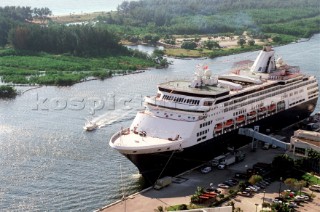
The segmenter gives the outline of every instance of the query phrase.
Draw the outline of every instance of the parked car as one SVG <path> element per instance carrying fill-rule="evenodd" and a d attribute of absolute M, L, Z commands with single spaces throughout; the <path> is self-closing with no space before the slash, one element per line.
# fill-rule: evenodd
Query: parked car
<path fill-rule="evenodd" d="M 301 197 L 304 198 L 305 202 L 306 201 L 310 200 L 310 197 L 306 195 L 302 194 Z"/>
<path fill-rule="evenodd" d="M 287 202 L 286 205 L 288 205 L 289 208 L 295 208 L 299 206 L 294 202 Z"/>
<path fill-rule="evenodd" d="M 261 188 L 260 187 L 256 185 L 252 185 L 253 187 L 257 189 L 258 192 Z"/>
<path fill-rule="evenodd" d="M 250 192 L 257 192 L 257 190 L 253 187 L 249 186 L 247 187 L 246 187 L 245 191 Z"/>
<path fill-rule="evenodd" d="M 215 187 L 211 187 L 204 190 L 207 192 L 214 192 L 219 194 L 222 192 Z"/>
<path fill-rule="evenodd" d="M 295 196 L 294 199 L 294 201 L 299 202 L 304 202 L 305 200 L 305 198 L 301 196 L 297 195 L 299 196 Z"/>
<path fill-rule="evenodd" d="M 201 173 L 206 174 L 212 171 L 212 168 L 209 166 L 204 166 L 206 167 L 202 167 L 200 170 Z"/>
<path fill-rule="evenodd" d="M 219 186 L 217 187 L 227 189 L 230 187 L 227 185 L 222 183 L 217 185 Z"/>
<path fill-rule="evenodd" d="M 269 143 L 265 143 L 263 147 L 262 148 L 262 149 L 267 150 L 270 148 L 270 144 Z"/>
<path fill-rule="evenodd" d="M 318 185 L 312 185 L 308 187 L 310 188 L 309 189 L 312 191 L 320 192 L 320 186 Z"/>
<path fill-rule="evenodd" d="M 272 202 L 276 204 L 282 204 L 282 200 L 276 199 L 275 198 Z"/>
<path fill-rule="evenodd" d="M 263 189 L 267 188 L 266 187 L 265 185 L 261 183 L 257 183 L 256 185 Z"/>
<path fill-rule="evenodd" d="M 265 182 L 266 182 L 270 184 L 273 180 L 272 179 L 268 177 L 269 178 L 266 178 L 262 181 Z"/>
<path fill-rule="evenodd" d="M 247 174 L 245 173 L 235 173 L 235 177 L 242 179 L 243 179 L 247 178 Z"/>
<path fill-rule="evenodd" d="M 252 196 L 252 193 L 250 192 L 243 191 L 241 192 L 236 193 L 241 196 L 249 197 Z"/>
<path fill-rule="evenodd" d="M 234 186 L 234 184 L 232 182 L 228 181 L 224 181 L 224 183 L 222 183 L 230 187 Z"/>
<path fill-rule="evenodd" d="M 226 165 L 224 164 L 220 164 L 220 166 L 219 164 L 217 168 L 221 170 L 226 168 Z"/>
<path fill-rule="evenodd" d="M 237 184 L 239 183 L 239 180 L 235 179 L 236 178 L 232 178 L 228 180 L 231 181 Z"/>
<path fill-rule="evenodd" d="M 252 191 L 257 192 L 258 190 L 258 189 L 252 186 L 248 186 L 248 189 L 249 187 Z"/>

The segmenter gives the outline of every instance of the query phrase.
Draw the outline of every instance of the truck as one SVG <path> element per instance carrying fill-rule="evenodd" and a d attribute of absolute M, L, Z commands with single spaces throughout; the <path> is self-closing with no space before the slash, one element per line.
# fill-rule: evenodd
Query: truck
<path fill-rule="evenodd" d="M 173 177 L 167 176 L 165 177 L 164 177 L 160 179 L 157 180 L 154 185 L 154 189 L 159 190 L 171 184 L 172 182 L 172 178 Z"/>
<path fill-rule="evenodd" d="M 227 166 L 232 164 L 236 162 L 236 156 L 234 155 L 228 155 L 228 156 L 224 158 L 225 159 L 221 161 L 220 164 L 225 165 Z"/>
<path fill-rule="evenodd" d="M 214 159 L 210 161 L 211 165 L 211 166 L 215 167 L 219 165 L 222 161 L 225 161 L 223 160 L 227 157 L 225 155 L 221 155 L 214 158 Z"/>

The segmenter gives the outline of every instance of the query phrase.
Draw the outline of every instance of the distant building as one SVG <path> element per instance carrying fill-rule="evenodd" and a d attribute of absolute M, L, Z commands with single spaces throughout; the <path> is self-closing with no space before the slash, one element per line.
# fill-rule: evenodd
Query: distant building
<path fill-rule="evenodd" d="M 291 146 L 290 152 L 291 151 L 295 159 L 304 158 L 308 158 L 308 153 L 311 149 L 319 153 L 320 153 L 320 133 L 318 132 L 302 130 L 296 130 L 290 140 Z M 318 161 L 314 163 L 310 164 L 311 168 L 316 172 L 319 173 L 320 169 L 320 165 Z"/>
<path fill-rule="evenodd" d="M 320 133 L 318 132 L 309 131 L 303 130 L 296 130 L 290 140 L 291 146 L 291 151 L 293 152 L 294 156 L 303 157 L 308 157 L 308 150 L 311 149 L 315 151 L 320 152 Z"/>

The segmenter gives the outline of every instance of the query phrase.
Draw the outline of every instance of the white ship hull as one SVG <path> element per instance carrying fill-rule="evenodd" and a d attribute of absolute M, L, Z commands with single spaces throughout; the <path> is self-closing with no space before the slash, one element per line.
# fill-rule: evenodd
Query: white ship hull
<path fill-rule="evenodd" d="M 275 61 L 273 48 L 265 47 L 260 53 L 253 65 L 250 69 L 246 66 L 217 77 L 213 76 L 207 66 L 198 68 L 195 78 L 191 82 L 179 80 L 162 83 L 158 85 L 158 91 L 156 96 L 145 98 L 145 111 L 138 113 L 130 127 L 120 131 L 113 136 L 109 143 L 111 147 L 116 149 L 134 163 L 146 179 L 151 183 L 158 178 L 168 174 L 173 175 L 211 159 L 222 151 L 226 151 L 228 144 L 238 147 L 245 143 L 245 139 L 237 134 L 239 128 L 248 127 L 259 125 L 262 132 L 265 128 L 277 129 L 299 121 L 309 116 L 315 109 L 319 95 L 319 89 L 317 80 L 314 76 L 310 76 L 300 73 L 299 67 L 286 65 L 282 60 Z"/>
<path fill-rule="evenodd" d="M 220 136 L 216 137 L 194 146 L 183 149 L 183 151 L 170 151 L 158 153 L 144 154 L 124 154 L 138 169 L 145 179 L 147 183 L 152 184 L 160 177 L 169 176 L 174 176 L 189 169 L 197 166 L 210 160 L 223 152 L 227 152 L 227 146 L 238 147 L 245 145 L 252 140 L 248 138 L 240 135 L 238 135 L 238 130 L 233 130 Z M 309 110 L 310 105 L 316 105 L 318 99 L 315 99 L 308 102 L 295 106 L 295 107 L 260 120 L 243 127 L 252 127 L 259 124 L 260 129 L 281 129 L 281 128 L 300 121 L 310 116 L 313 111 Z M 163 170 L 166 164 L 167 164 L 165 170 Z"/>

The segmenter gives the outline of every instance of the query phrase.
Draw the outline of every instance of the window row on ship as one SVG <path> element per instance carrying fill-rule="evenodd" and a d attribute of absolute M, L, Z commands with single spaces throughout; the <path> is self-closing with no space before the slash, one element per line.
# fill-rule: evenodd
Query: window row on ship
<path fill-rule="evenodd" d="M 318 94 L 318 90 L 316 90 L 308 92 L 308 95 L 310 99 L 310 96 L 313 96 L 313 94 Z"/>
<path fill-rule="evenodd" d="M 208 126 L 211 124 L 212 124 L 212 120 L 210 121 L 205 122 L 201 124 L 200 123 L 200 128 Z"/>
<path fill-rule="evenodd" d="M 289 104 L 290 107 L 302 102 L 306 100 L 304 99 L 302 99 L 300 100 Z"/>
<path fill-rule="evenodd" d="M 239 107 L 242 107 L 249 104 L 263 100 L 270 97 L 274 96 L 296 89 L 300 87 L 307 86 L 305 85 L 310 84 L 316 82 L 315 80 L 311 80 L 313 81 L 303 82 L 301 81 L 300 83 L 292 85 L 288 87 L 285 87 L 277 85 L 278 86 L 271 88 L 273 89 L 267 89 L 266 91 L 260 92 L 235 100 L 232 100 L 228 102 L 224 103 L 224 106 L 233 105 L 232 107 L 225 108 L 224 112 L 229 112 L 227 111 L 233 110 Z M 237 105 L 234 105 L 234 103 L 239 102 L 255 97 L 255 96 L 259 96 L 261 97 L 259 97 Z M 304 91 L 301 88 L 299 92 L 301 93 Z M 270 94 L 261 96 L 259 95 L 265 94 L 268 93 Z M 295 94 L 299 94 L 297 90 Z M 291 95 L 292 97 L 292 92 Z"/>
<path fill-rule="evenodd" d="M 197 135 L 197 137 L 207 134 L 209 131 L 209 129 L 206 129 L 206 130 L 198 132 Z"/>
<path fill-rule="evenodd" d="M 283 85 L 280 85 L 280 83 L 275 83 L 277 84 L 273 84 L 262 87 L 259 88 L 261 89 L 258 89 L 240 93 L 232 96 L 229 96 L 225 98 L 218 99 L 215 104 L 224 103 L 224 105 L 225 107 L 231 104 L 238 103 L 236 102 L 241 102 L 249 98 L 251 98 L 264 94 L 278 90 L 283 88 Z M 301 81 L 301 79 L 298 79 L 294 81 L 291 81 L 291 83 L 295 82 L 295 84 L 299 83 L 299 87 L 304 86 L 309 84 L 316 83 L 316 81 L 315 79 L 306 81 Z M 260 90 L 263 89 L 263 91 L 257 93 L 258 90 Z M 291 84 L 290 89 L 292 89 L 292 85 Z M 233 100 L 229 101 L 232 97 Z M 317 88 L 317 84 L 312 86 L 316 86 Z M 303 82 L 302 84 L 300 83 Z M 252 95 L 247 95 L 250 94 Z M 243 98 L 238 98 L 241 97 Z M 225 102 L 228 101 L 230 102 Z"/>
<path fill-rule="evenodd" d="M 282 85 L 277 84 L 279 83 L 269 85 L 259 88 L 259 90 L 264 89 L 258 93 L 257 90 L 258 89 L 240 93 L 233 96 L 228 96 L 227 98 L 219 99 L 215 102 L 216 105 L 214 109 L 217 109 L 220 105 L 217 104 L 224 102 L 224 107 L 225 107 L 236 104 L 234 103 L 242 102 L 248 99 L 253 98 L 257 96 L 261 96 L 261 97 L 257 99 L 253 99 L 247 102 L 237 105 L 237 107 L 241 107 L 250 104 L 254 102 L 263 100 L 263 99 L 277 95 L 290 90 L 310 84 L 314 83 L 317 81 L 315 80 L 301 81 L 301 79 L 298 80 L 300 81 L 291 81 L 296 83 L 289 86 L 285 86 L 286 89 L 282 89 L 285 87 Z M 200 100 L 189 99 L 185 98 L 172 96 L 164 94 L 163 97 L 164 100 L 174 101 L 175 102 L 189 104 L 194 105 L 198 105 L 200 104 Z M 203 106 L 211 106 L 213 103 L 213 101 L 205 101 Z M 312 89 L 317 87 L 317 84 L 310 86 L 306 89 Z M 225 112 L 237 108 L 234 106 L 233 107 L 229 107 Z M 261 95 L 265 94 L 269 93 L 271 93 L 270 94 L 262 96 Z M 229 101 L 227 101 L 231 99 L 231 98 L 234 100 Z M 291 86 L 294 85 L 296 86 Z M 241 97 L 243 98 L 238 98 Z"/>
<path fill-rule="evenodd" d="M 215 94 L 207 95 L 208 94 L 192 93 L 188 92 L 180 91 L 173 90 L 160 87 L 158 89 L 163 92 L 174 94 L 187 96 L 191 97 L 208 98 L 215 98 L 213 99 L 228 95 L 229 93 L 229 91 L 226 91 Z"/>
<path fill-rule="evenodd" d="M 183 103 L 195 105 L 199 105 L 200 101 L 200 100 L 191 99 L 187 99 L 180 97 L 171 96 L 167 95 L 163 95 L 162 99 L 165 100 L 176 102 L 181 103 Z"/>

